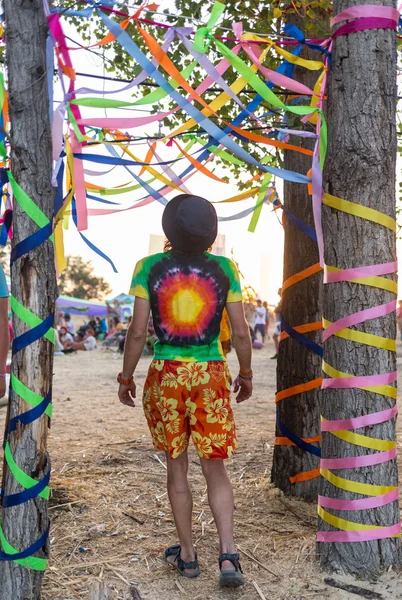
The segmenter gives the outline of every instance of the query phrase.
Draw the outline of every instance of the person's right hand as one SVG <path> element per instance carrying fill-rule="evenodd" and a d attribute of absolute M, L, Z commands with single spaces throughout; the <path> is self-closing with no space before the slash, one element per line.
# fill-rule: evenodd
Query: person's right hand
<path fill-rule="evenodd" d="M 248 399 L 252 396 L 253 386 L 252 379 L 243 379 L 242 377 L 238 376 L 234 382 L 234 393 L 239 392 L 236 398 L 236 403 L 240 403 Z"/>
<path fill-rule="evenodd" d="M 4 377 L 0 377 L 0 398 L 4 397 L 6 393 L 6 381 Z"/>
<path fill-rule="evenodd" d="M 134 398 L 136 398 L 136 385 L 134 381 L 127 386 L 122 384 L 119 385 L 118 395 L 121 403 L 131 407 L 135 407 Z"/>

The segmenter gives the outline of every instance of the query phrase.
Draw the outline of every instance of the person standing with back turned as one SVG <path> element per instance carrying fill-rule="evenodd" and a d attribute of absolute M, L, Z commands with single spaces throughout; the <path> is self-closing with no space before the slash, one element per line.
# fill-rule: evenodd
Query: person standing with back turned
<path fill-rule="evenodd" d="M 165 208 L 162 219 L 162 226 L 168 240 L 164 252 L 144 258 L 135 267 L 130 294 L 136 297 L 133 319 L 127 334 L 123 370 L 118 377 L 120 402 L 133 407 L 137 389 L 133 376 L 145 343 L 149 313 L 151 308 L 157 338 L 154 359 L 150 366 L 143 394 L 143 406 L 155 447 L 166 452 L 167 468 L 167 487 L 180 544 L 167 547 L 163 559 L 187 578 L 198 577 L 200 570 L 192 538 L 192 496 L 188 481 L 188 445 L 191 437 L 199 455 L 208 490 L 208 499 L 220 537 L 220 586 L 235 587 L 245 584 L 233 539 L 233 517 L 234 505 L 233 490 L 224 465 L 224 459 L 231 457 L 237 445 L 234 420 L 230 400 L 230 377 L 219 340 L 221 319 L 225 305 L 228 313 L 240 369 L 234 384 L 237 404 L 252 396 L 251 344 L 249 330 L 244 314 L 239 277 L 234 263 L 227 258 L 210 254 L 209 250 L 217 236 L 217 216 L 213 205 L 202 197 L 181 194 L 170 201 Z"/>

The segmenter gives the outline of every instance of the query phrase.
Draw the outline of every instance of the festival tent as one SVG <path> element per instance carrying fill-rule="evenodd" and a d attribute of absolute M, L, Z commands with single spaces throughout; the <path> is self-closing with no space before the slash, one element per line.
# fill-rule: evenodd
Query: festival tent
<path fill-rule="evenodd" d="M 92 300 L 87 300 L 64 296 L 60 296 L 57 300 L 57 309 L 62 312 L 67 312 L 71 314 L 92 317 L 98 316 L 103 317 L 107 316 L 107 307 L 106 303 L 99 302 Z"/>
<path fill-rule="evenodd" d="M 123 310 L 123 315 L 125 319 L 133 314 L 133 307 L 135 299 L 134 296 L 129 295 L 125 293 L 122 293 L 117 296 L 111 300 L 106 303 L 111 306 L 116 299 L 119 302 Z"/>

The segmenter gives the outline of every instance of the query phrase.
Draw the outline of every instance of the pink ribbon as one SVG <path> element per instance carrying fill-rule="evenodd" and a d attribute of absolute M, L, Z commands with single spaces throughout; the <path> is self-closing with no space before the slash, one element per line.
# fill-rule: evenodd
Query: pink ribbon
<path fill-rule="evenodd" d="M 75 187 L 76 185 L 75 193 L 77 216 L 77 228 L 79 232 L 88 229 L 88 211 L 86 199 L 86 193 L 83 161 L 74 157 L 74 167 Z M 72 129 L 70 131 L 72 153 L 76 154 L 81 153 L 81 147 Z"/>
<path fill-rule="evenodd" d="M 397 23 L 392 19 L 370 18 L 363 18 L 358 20 L 347 23 L 339 28 L 332 36 L 333 39 L 343 35 L 345 35 L 356 32 L 374 29 L 386 29 L 397 30 Z"/>
<path fill-rule="evenodd" d="M 401 530 L 401 523 L 396 524 L 388 527 L 382 527 L 377 529 L 358 531 L 333 531 L 325 532 L 321 531 L 317 533 L 317 542 L 358 542 L 381 539 L 392 537 L 399 534 Z"/>
<path fill-rule="evenodd" d="M 376 375 L 362 376 L 355 376 L 348 378 L 328 378 L 323 380 L 322 389 L 326 389 L 330 388 L 335 389 L 346 389 L 360 387 L 366 387 L 387 385 L 397 380 L 397 371 Z"/>
<path fill-rule="evenodd" d="M 321 431 L 335 431 L 356 429 L 370 425 L 373 425 L 385 422 L 395 417 L 398 411 L 397 403 L 392 408 L 362 416 L 349 419 L 331 420 L 321 420 Z"/>
<path fill-rule="evenodd" d="M 365 498 L 364 499 L 348 500 L 335 499 L 319 495 L 318 498 L 318 502 L 319 506 L 336 510 L 348 510 L 352 511 L 357 510 L 364 510 L 381 507 L 397 500 L 399 496 L 399 488 L 380 496 Z"/>
<path fill-rule="evenodd" d="M 358 267 L 332 272 L 324 271 L 324 283 L 333 283 L 374 276 L 376 276 L 393 273 L 397 272 L 398 266 L 397 261 L 369 266 Z"/>
<path fill-rule="evenodd" d="M 327 328 L 323 331 L 322 335 L 323 343 L 331 336 L 344 329 L 364 322 L 368 320 L 385 316 L 395 311 L 396 309 L 396 299 L 382 305 L 360 311 L 342 318 L 334 322 Z"/>
<path fill-rule="evenodd" d="M 381 464 L 387 462 L 396 458 L 397 451 L 396 447 L 388 451 L 360 456 L 341 458 L 325 459 L 321 459 L 320 466 L 323 469 L 342 469 L 357 468 Z"/>
<path fill-rule="evenodd" d="M 376 17 L 392 19 L 397 23 L 399 20 L 399 12 L 396 8 L 376 5 L 364 5 L 362 6 L 354 6 L 343 11 L 336 16 L 331 21 L 331 27 L 343 21 L 363 17 Z"/>

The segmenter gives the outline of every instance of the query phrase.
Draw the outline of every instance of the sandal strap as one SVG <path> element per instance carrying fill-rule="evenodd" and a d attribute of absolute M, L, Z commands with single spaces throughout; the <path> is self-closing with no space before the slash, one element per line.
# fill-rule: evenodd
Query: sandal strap
<path fill-rule="evenodd" d="M 198 569 L 199 567 L 197 556 L 196 554 L 195 559 L 194 561 L 185 562 L 179 554 L 177 561 L 179 570 L 182 571 L 187 570 Z"/>
<path fill-rule="evenodd" d="M 223 553 L 219 558 L 219 566 L 220 570 L 224 561 L 230 561 L 233 565 L 235 568 L 236 572 L 239 571 L 243 573 L 240 563 L 239 558 L 240 560 L 240 555 L 237 553 Z"/>
<path fill-rule="evenodd" d="M 165 558 L 169 557 L 170 556 L 179 556 L 181 551 L 181 546 L 178 544 L 170 546 L 165 550 Z"/>

